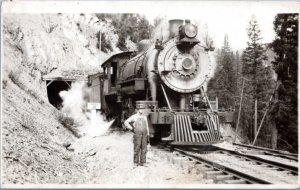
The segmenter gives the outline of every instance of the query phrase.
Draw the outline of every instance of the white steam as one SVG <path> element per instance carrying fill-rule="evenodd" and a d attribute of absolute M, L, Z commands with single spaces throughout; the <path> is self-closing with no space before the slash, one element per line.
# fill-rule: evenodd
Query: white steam
<path fill-rule="evenodd" d="M 98 112 L 94 114 L 91 113 L 91 110 L 88 110 L 87 107 L 88 102 L 90 93 L 91 93 L 91 89 L 87 87 L 86 82 L 75 82 L 71 84 L 71 89 L 67 91 L 61 91 L 59 94 L 63 101 L 63 106 L 61 110 L 66 116 L 74 119 L 74 123 L 77 128 L 80 132 L 85 134 L 89 136 L 98 136 L 103 134 L 108 131 L 109 127 L 112 125 L 113 121 L 108 122 L 104 120 L 104 116 Z"/>
<path fill-rule="evenodd" d="M 166 17 L 161 17 L 157 24 L 153 30 L 152 35 L 152 40 L 155 42 L 157 39 L 161 41 L 162 40 L 163 42 L 169 39 L 169 34 L 170 36 L 169 29 L 169 25 L 168 21 Z"/>

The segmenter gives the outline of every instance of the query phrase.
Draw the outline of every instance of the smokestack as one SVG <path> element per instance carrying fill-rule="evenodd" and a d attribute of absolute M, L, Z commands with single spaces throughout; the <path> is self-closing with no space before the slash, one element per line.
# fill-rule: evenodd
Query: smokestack
<path fill-rule="evenodd" d="M 183 23 L 184 21 L 180 19 L 171 19 L 173 20 L 169 20 L 169 26 L 170 38 L 172 38 L 177 35 L 178 35 L 179 29 L 180 26 L 184 24 Z"/>

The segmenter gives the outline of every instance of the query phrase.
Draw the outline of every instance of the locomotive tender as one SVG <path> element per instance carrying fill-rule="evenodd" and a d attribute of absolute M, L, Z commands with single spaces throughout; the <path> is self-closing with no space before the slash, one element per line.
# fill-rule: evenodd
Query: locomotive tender
<path fill-rule="evenodd" d="M 221 136 L 220 131 L 220 120 L 218 111 L 212 105 L 205 93 L 203 86 L 208 79 L 209 72 L 211 71 L 211 63 L 208 51 L 214 51 L 212 45 L 201 45 L 200 41 L 196 38 L 197 34 L 197 27 L 188 20 L 169 20 L 169 38 L 165 40 L 159 39 L 152 45 L 145 45 L 143 51 L 139 52 L 123 52 L 112 56 L 102 64 L 103 72 L 89 77 L 89 84 L 92 86 L 93 92 L 97 94 L 93 101 L 99 100 L 101 104 L 101 108 L 108 117 L 116 117 L 120 126 L 125 119 L 134 113 L 135 108 L 143 108 L 149 110 L 150 137 L 176 144 L 207 144 L 219 141 Z M 223 117 L 222 122 L 227 123 L 232 121 L 232 116 L 227 117 Z"/>

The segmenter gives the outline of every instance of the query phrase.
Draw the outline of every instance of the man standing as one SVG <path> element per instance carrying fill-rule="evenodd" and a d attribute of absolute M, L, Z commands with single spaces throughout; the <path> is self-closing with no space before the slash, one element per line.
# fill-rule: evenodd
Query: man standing
<path fill-rule="evenodd" d="M 136 114 L 133 115 L 128 118 L 124 123 L 125 127 L 128 129 L 133 130 L 134 134 L 133 136 L 134 150 L 134 167 L 135 167 L 139 165 L 143 166 L 146 162 L 147 144 L 148 139 L 149 135 L 149 130 L 148 121 L 146 115 L 148 115 L 148 114 L 145 109 L 139 109 Z M 129 124 L 133 122 L 133 125 Z"/>

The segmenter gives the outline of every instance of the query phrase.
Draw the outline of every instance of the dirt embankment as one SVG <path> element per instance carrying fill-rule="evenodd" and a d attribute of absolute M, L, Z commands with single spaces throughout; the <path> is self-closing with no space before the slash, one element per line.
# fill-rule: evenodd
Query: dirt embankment
<path fill-rule="evenodd" d="M 98 38 L 94 35 L 101 30 L 112 35 L 106 36 L 116 43 L 117 38 L 109 24 L 100 22 L 94 15 L 38 14 L 5 14 L 3 20 L 3 39 L 2 46 L 4 55 L 2 65 L 2 119 L 2 164 L 3 184 L 46 183 L 83 183 L 82 173 L 86 167 L 86 162 L 75 156 L 73 152 L 69 151 L 65 147 L 76 139 L 70 131 L 63 127 L 59 120 L 60 114 L 48 101 L 46 87 L 42 76 L 54 70 L 63 70 L 78 69 L 88 71 L 93 70 L 98 71 L 100 61 L 108 56 L 97 49 Z"/>
<path fill-rule="evenodd" d="M 73 156 L 71 152 L 67 150 L 64 146 L 70 143 L 73 143 L 75 139 L 71 133 L 58 122 L 57 117 L 59 115 L 57 110 L 46 103 L 36 99 L 30 93 L 20 89 L 17 85 L 8 80 L 6 88 L 3 92 L 3 97 L 2 140 L 3 182 L 4 184 L 49 183 L 57 183 L 72 182 L 72 180 L 80 181 L 82 179 L 80 174 L 85 165 L 82 161 Z M 73 170 L 71 174 L 68 170 Z"/>

